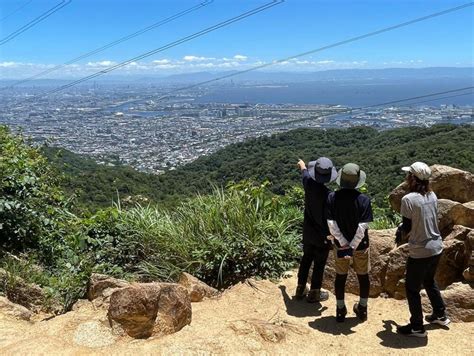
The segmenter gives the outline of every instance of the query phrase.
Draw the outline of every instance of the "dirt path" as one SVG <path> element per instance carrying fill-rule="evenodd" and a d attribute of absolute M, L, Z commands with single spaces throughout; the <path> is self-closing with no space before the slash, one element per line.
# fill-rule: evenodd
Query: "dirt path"
<path fill-rule="evenodd" d="M 407 354 L 474 354 L 474 323 L 453 323 L 444 328 L 427 326 L 429 337 L 424 339 L 403 337 L 395 333 L 395 323 L 405 323 L 408 318 L 408 308 L 404 301 L 379 298 L 369 300 L 369 321 L 360 324 L 351 312 L 344 324 L 337 324 L 334 317 L 335 301 L 334 295 L 322 305 L 309 304 L 304 301 L 291 301 L 296 281 L 294 276 L 276 283 L 265 281 L 251 281 L 237 285 L 227 291 L 218 299 L 193 304 L 193 320 L 191 325 L 172 335 L 144 340 L 135 340 L 112 335 L 106 325 L 104 312 L 95 310 L 89 302 L 77 310 L 47 321 L 32 323 L 13 320 L 0 316 L 0 355 L 37 354 L 59 354 L 63 355 L 98 354 L 197 354 L 201 355 L 216 354 Z M 358 298 L 349 294 L 346 300 L 349 308 Z"/>

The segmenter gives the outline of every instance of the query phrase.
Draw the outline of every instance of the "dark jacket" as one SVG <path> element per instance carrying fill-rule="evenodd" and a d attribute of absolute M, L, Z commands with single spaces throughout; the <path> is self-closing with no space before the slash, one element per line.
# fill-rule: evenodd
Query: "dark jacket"
<path fill-rule="evenodd" d="M 311 178 L 307 169 L 303 170 L 303 183 L 305 194 L 305 203 L 303 229 L 303 244 L 310 245 L 321 248 L 331 248 L 331 243 L 327 238 L 329 231 L 325 214 L 325 206 L 329 192 L 331 191 L 322 183 L 318 183 Z"/>

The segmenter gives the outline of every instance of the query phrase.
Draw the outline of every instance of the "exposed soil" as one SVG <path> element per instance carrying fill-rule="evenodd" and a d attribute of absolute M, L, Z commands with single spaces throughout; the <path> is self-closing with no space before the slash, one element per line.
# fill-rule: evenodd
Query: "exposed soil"
<path fill-rule="evenodd" d="M 392 299 L 376 298 L 369 300 L 369 320 L 361 324 L 350 311 L 345 323 L 339 324 L 335 321 L 335 299 L 333 295 L 323 304 L 310 304 L 305 301 L 296 301 L 291 299 L 296 283 L 296 277 L 292 276 L 277 283 L 251 280 L 228 289 L 221 297 L 193 304 L 193 322 L 176 334 L 139 340 L 113 335 L 108 327 L 104 310 L 95 308 L 91 303 L 83 301 L 76 310 L 49 320 L 30 322 L 14 320 L 0 314 L 0 355 L 37 354 L 59 354 L 63 355 L 100 354 L 234 354 L 428 354 L 474 354 L 474 323 L 452 323 L 447 327 L 427 325 L 428 338 L 410 338 L 395 334 L 396 323 L 406 324 L 409 316 L 406 302 Z M 346 304 L 350 310 L 358 297 L 348 294 Z"/>

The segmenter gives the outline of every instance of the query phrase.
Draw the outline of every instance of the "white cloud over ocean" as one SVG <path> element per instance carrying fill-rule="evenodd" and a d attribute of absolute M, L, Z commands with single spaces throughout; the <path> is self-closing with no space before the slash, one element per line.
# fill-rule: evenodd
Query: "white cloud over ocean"
<path fill-rule="evenodd" d="M 116 75 L 164 75 L 205 71 L 245 70 L 257 66 L 273 63 L 264 70 L 273 71 L 313 71 L 333 69 L 366 68 L 378 68 L 394 66 L 419 67 L 426 65 L 420 58 L 406 61 L 396 61 L 377 63 L 371 63 L 365 60 L 355 60 L 339 61 L 328 58 L 315 59 L 311 58 L 297 58 L 280 61 L 268 61 L 258 58 L 253 58 L 244 54 L 238 53 L 233 55 L 218 58 L 194 54 L 188 54 L 177 59 L 169 58 L 157 58 L 151 61 L 139 62 L 132 62 L 111 72 Z M 79 78 L 105 69 L 118 64 L 118 61 L 110 59 L 104 59 L 81 64 L 66 65 L 57 70 L 45 75 L 44 78 Z M 16 62 L 9 60 L 0 62 L 0 77 L 7 79 L 24 79 L 57 66 L 56 64 Z"/>

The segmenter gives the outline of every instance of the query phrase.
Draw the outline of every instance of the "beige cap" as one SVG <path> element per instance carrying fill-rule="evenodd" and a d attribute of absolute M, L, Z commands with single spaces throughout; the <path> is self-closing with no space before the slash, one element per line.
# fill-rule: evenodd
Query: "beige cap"
<path fill-rule="evenodd" d="M 411 173 L 419 179 L 422 180 L 428 180 L 431 175 L 431 171 L 430 167 L 426 164 L 422 162 L 416 162 L 411 165 L 412 166 L 406 167 L 402 167 L 402 170 Z"/>

